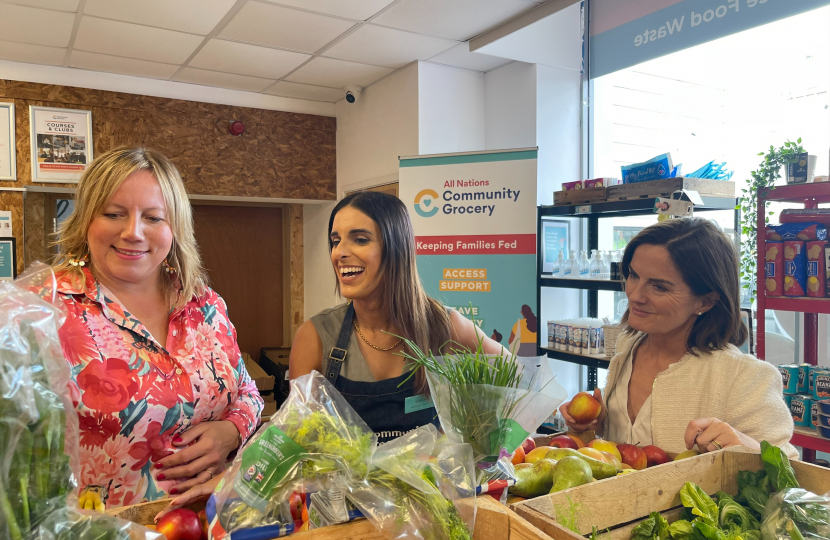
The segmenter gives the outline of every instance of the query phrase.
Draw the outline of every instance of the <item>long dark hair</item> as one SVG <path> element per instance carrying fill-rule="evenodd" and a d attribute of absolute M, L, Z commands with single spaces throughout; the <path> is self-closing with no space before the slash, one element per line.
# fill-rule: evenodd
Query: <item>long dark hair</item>
<path fill-rule="evenodd" d="M 640 245 L 651 245 L 664 247 L 685 282 L 696 296 L 702 296 L 714 292 L 719 298 L 714 307 L 696 319 L 687 341 L 687 350 L 694 355 L 696 350 L 708 352 L 724 349 L 728 344 L 741 345 L 747 340 L 748 330 L 742 320 L 740 306 L 740 283 L 736 249 L 726 234 L 713 222 L 704 218 L 694 217 L 667 220 L 645 228 L 629 242 L 625 250 L 621 266 L 623 278 L 627 279 L 630 272 L 630 264 L 636 250 Z M 628 309 L 621 320 L 627 326 L 629 314 Z M 634 334 L 635 330 L 629 327 L 625 331 Z"/>
<path fill-rule="evenodd" d="M 534 314 L 531 307 L 527 305 L 523 305 L 521 308 L 521 311 L 527 322 L 526 325 L 530 332 L 536 333 L 538 329 L 538 323 L 537 318 Z"/>
<path fill-rule="evenodd" d="M 445 307 L 425 293 L 417 271 L 414 233 L 407 209 L 400 199 L 384 193 L 365 191 L 348 195 L 337 204 L 331 214 L 328 228 L 330 253 L 332 249 L 331 233 L 335 216 L 342 208 L 353 207 L 372 219 L 379 226 L 382 242 L 382 250 L 379 276 L 381 280 L 381 296 L 385 313 L 391 325 L 413 342 L 424 352 L 431 351 L 437 355 L 442 354 L 444 345 L 451 339 L 451 325 L 449 315 Z M 420 368 L 415 379 L 415 386 L 420 391 L 427 391 L 425 374 Z M 339 279 L 336 283 L 336 292 L 340 293 Z"/>

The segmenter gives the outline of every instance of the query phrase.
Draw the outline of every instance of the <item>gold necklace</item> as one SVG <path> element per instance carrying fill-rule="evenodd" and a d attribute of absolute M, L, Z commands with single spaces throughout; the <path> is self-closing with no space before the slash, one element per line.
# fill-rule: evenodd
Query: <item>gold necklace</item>
<path fill-rule="evenodd" d="M 363 340 L 367 344 L 371 347 L 379 351 L 387 352 L 397 347 L 402 343 L 402 339 L 399 339 L 396 343 L 391 346 L 386 348 L 382 348 L 373 344 L 363 335 L 358 326 L 356 320 L 353 320 L 353 325 L 358 334 Z"/>

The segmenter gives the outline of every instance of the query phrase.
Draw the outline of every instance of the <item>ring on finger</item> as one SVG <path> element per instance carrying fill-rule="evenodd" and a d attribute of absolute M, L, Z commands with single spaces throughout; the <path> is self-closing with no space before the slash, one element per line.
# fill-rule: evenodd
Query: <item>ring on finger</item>
<path fill-rule="evenodd" d="M 710 444 L 711 444 L 717 449 L 715 450 L 720 450 L 724 448 L 724 446 L 715 439 L 713 439 Z"/>
<path fill-rule="evenodd" d="M 211 481 L 215 476 L 214 472 L 212 470 L 208 469 L 207 471 L 210 476 Z"/>

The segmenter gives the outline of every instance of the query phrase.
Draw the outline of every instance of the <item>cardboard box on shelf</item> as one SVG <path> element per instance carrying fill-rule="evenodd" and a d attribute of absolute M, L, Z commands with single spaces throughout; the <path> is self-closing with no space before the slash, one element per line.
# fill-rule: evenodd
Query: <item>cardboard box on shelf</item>
<path fill-rule="evenodd" d="M 243 352 L 241 353 L 247 370 L 250 376 L 254 381 L 257 388 L 260 392 L 273 391 L 275 384 L 275 377 L 265 372 L 248 354 Z"/>

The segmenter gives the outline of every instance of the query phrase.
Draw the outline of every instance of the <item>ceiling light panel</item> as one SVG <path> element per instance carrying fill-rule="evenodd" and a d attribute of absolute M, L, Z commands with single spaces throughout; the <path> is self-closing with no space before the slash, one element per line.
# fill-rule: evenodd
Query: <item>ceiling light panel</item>
<path fill-rule="evenodd" d="M 393 2 L 393 0 L 267 0 L 273 3 L 296 7 L 322 13 L 344 17 L 357 20 L 366 20 L 368 19 Z"/>
<path fill-rule="evenodd" d="M 76 14 L 53 11 L 10 4 L 0 4 L 0 38 L 5 41 L 18 42 L 57 47 L 68 47 Z"/>
<path fill-rule="evenodd" d="M 350 34 L 327 50 L 323 54 L 327 57 L 395 68 L 401 67 L 415 60 L 424 60 L 457 45 L 455 41 L 430 37 L 367 24 Z"/>
<path fill-rule="evenodd" d="M 68 63 L 69 67 L 81 68 L 96 71 L 101 71 L 133 76 L 168 80 L 181 66 L 119 57 L 77 50 L 73 50 Z"/>
<path fill-rule="evenodd" d="M 85 51 L 150 61 L 175 64 L 183 64 L 204 39 L 200 36 L 116 21 L 84 16 L 81 21 L 73 48 Z"/>
<path fill-rule="evenodd" d="M 219 35 L 238 40 L 311 53 L 315 52 L 354 26 L 354 22 L 313 13 L 260 2 L 248 2 L 225 27 Z"/>
<path fill-rule="evenodd" d="M 279 79 L 309 59 L 311 55 L 216 39 L 212 39 L 198 52 L 188 66 L 269 79 Z"/>
<path fill-rule="evenodd" d="M 274 83 L 274 80 L 265 79 L 240 75 L 198 69 L 186 67 L 172 79 L 176 81 L 238 90 L 254 92 L 260 92 Z"/>
<path fill-rule="evenodd" d="M 367 86 L 394 71 L 393 69 L 321 57 L 317 57 L 286 78 L 288 81 L 329 87 L 340 88 L 350 85 Z"/>
<path fill-rule="evenodd" d="M 8 60 L 19 62 L 38 64 L 57 65 L 63 65 L 67 49 L 20 43 L 0 41 L 0 59 Z"/>
<path fill-rule="evenodd" d="M 374 19 L 373 23 L 422 34 L 463 41 L 471 38 L 539 5 L 534 2 L 525 0 L 402 0 Z"/>
<path fill-rule="evenodd" d="M 211 32 L 231 8 L 235 4 L 235 0 L 86 0 L 83 14 L 179 31 L 206 35 Z"/>
<path fill-rule="evenodd" d="M 329 102 L 336 102 L 343 98 L 345 94 L 343 89 L 323 87 L 296 83 L 285 81 L 281 81 L 267 89 L 264 93 L 278 96 Z"/>

